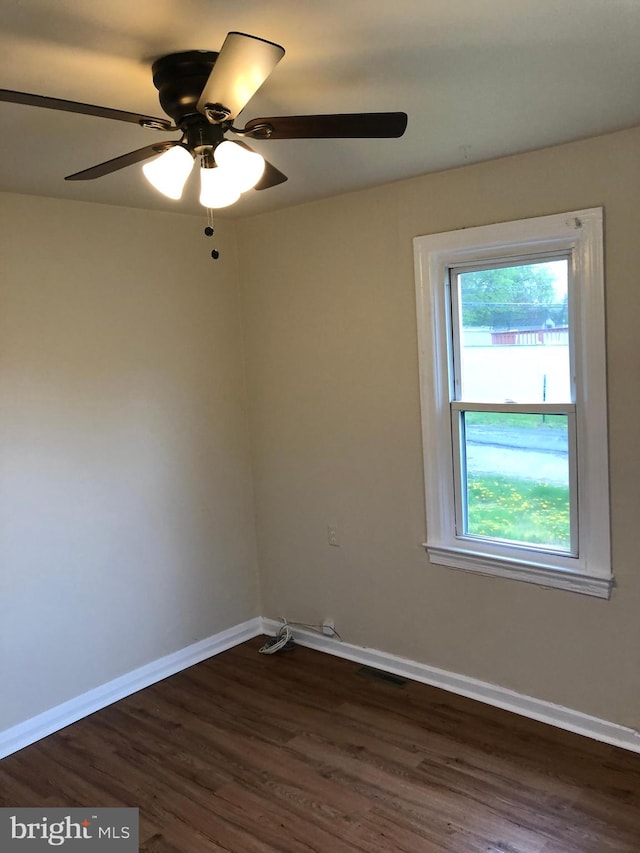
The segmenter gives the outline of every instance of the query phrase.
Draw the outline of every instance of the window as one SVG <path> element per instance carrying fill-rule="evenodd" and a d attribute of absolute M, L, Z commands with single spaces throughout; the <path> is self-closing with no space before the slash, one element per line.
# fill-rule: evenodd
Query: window
<path fill-rule="evenodd" d="M 426 548 L 433 563 L 608 597 L 612 586 L 610 563 L 603 266 L 601 209 L 592 209 L 415 238 L 415 252 L 427 523 Z"/>

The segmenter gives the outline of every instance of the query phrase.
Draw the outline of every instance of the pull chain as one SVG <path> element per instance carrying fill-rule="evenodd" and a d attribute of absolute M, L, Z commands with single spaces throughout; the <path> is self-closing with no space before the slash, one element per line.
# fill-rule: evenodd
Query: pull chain
<path fill-rule="evenodd" d="M 207 208 L 207 224 L 204 230 L 204 234 L 209 237 L 213 236 L 215 229 L 214 212 L 212 208 Z M 211 252 L 211 256 L 214 260 L 218 260 L 220 254 L 218 250 L 214 248 Z"/>

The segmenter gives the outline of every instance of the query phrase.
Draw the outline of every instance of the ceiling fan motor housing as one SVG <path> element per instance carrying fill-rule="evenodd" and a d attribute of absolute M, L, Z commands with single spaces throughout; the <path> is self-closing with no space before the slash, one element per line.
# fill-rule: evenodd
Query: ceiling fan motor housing
<path fill-rule="evenodd" d="M 182 128 L 187 124 L 193 123 L 195 117 L 207 123 L 197 108 L 198 101 L 218 56 L 216 51 L 193 50 L 169 55 L 160 58 L 153 63 L 152 70 L 154 84 L 159 92 L 159 98 L 162 108 L 174 121 L 176 125 Z"/>

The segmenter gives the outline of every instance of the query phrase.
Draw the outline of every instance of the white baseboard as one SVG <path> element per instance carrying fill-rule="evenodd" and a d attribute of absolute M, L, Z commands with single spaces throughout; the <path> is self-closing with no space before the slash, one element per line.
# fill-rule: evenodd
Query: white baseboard
<path fill-rule="evenodd" d="M 640 753 L 640 732 L 558 705 L 518 693 L 502 687 L 377 650 L 353 645 L 308 630 L 294 629 L 295 640 L 301 645 L 449 691 L 570 731 L 635 752 Z M 282 624 L 276 620 L 256 617 L 139 668 L 10 728 L 0 733 L 0 759 L 9 755 L 127 696 L 261 634 L 275 635 Z"/>
<path fill-rule="evenodd" d="M 294 639 L 300 644 L 336 656 L 433 686 L 489 704 L 544 723 L 635 752 L 640 752 L 640 732 L 556 704 L 518 693 L 500 686 L 417 662 L 378 650 L 352 645 L 312 631 L 293 628 Z M 283 623 L 263 617 L 262 622 L 263 634 L 275 635 Z"/>
<path fill-rule="evenodd" d="M 119 700 L 262 633 L 262 619 L 256 617 L 191 645 L 172 654 L 165 656 L 14 726 L 0 733 L 0 759 L 5 757 Z"/>

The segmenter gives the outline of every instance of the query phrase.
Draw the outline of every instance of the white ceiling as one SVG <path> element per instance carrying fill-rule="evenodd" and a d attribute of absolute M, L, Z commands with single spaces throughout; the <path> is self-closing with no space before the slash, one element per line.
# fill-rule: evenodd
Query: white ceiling
<path fill-rule="evenodd" d="M 219 50 L 228 30 L 247 32 L 284 45 L 287 55 L 235 123 L 241 125 L 253 117 L 293 114 L 401 110 L 409 114 L 408 132 L 399 140 L 276 140 L 250 143 L 290 178 L 285 184 L 260 192 L 250 191 L 225 215 L 248 215 L 463 164 L 640 124 L 640 0 L 322 0 L 233 0 L 0 0 L 0 87 L 163 116 L 151 78 L 150 63 L 162 54 L 191 49 Z M 202 212 L 192 178 L 180 202 L 168 201 L 146 184 L 139 165 L 90 182 L 64 182 L 64 176 L 168 136 L 120 122 L 0 102 L 0 190 L 191 213 Z"/>

